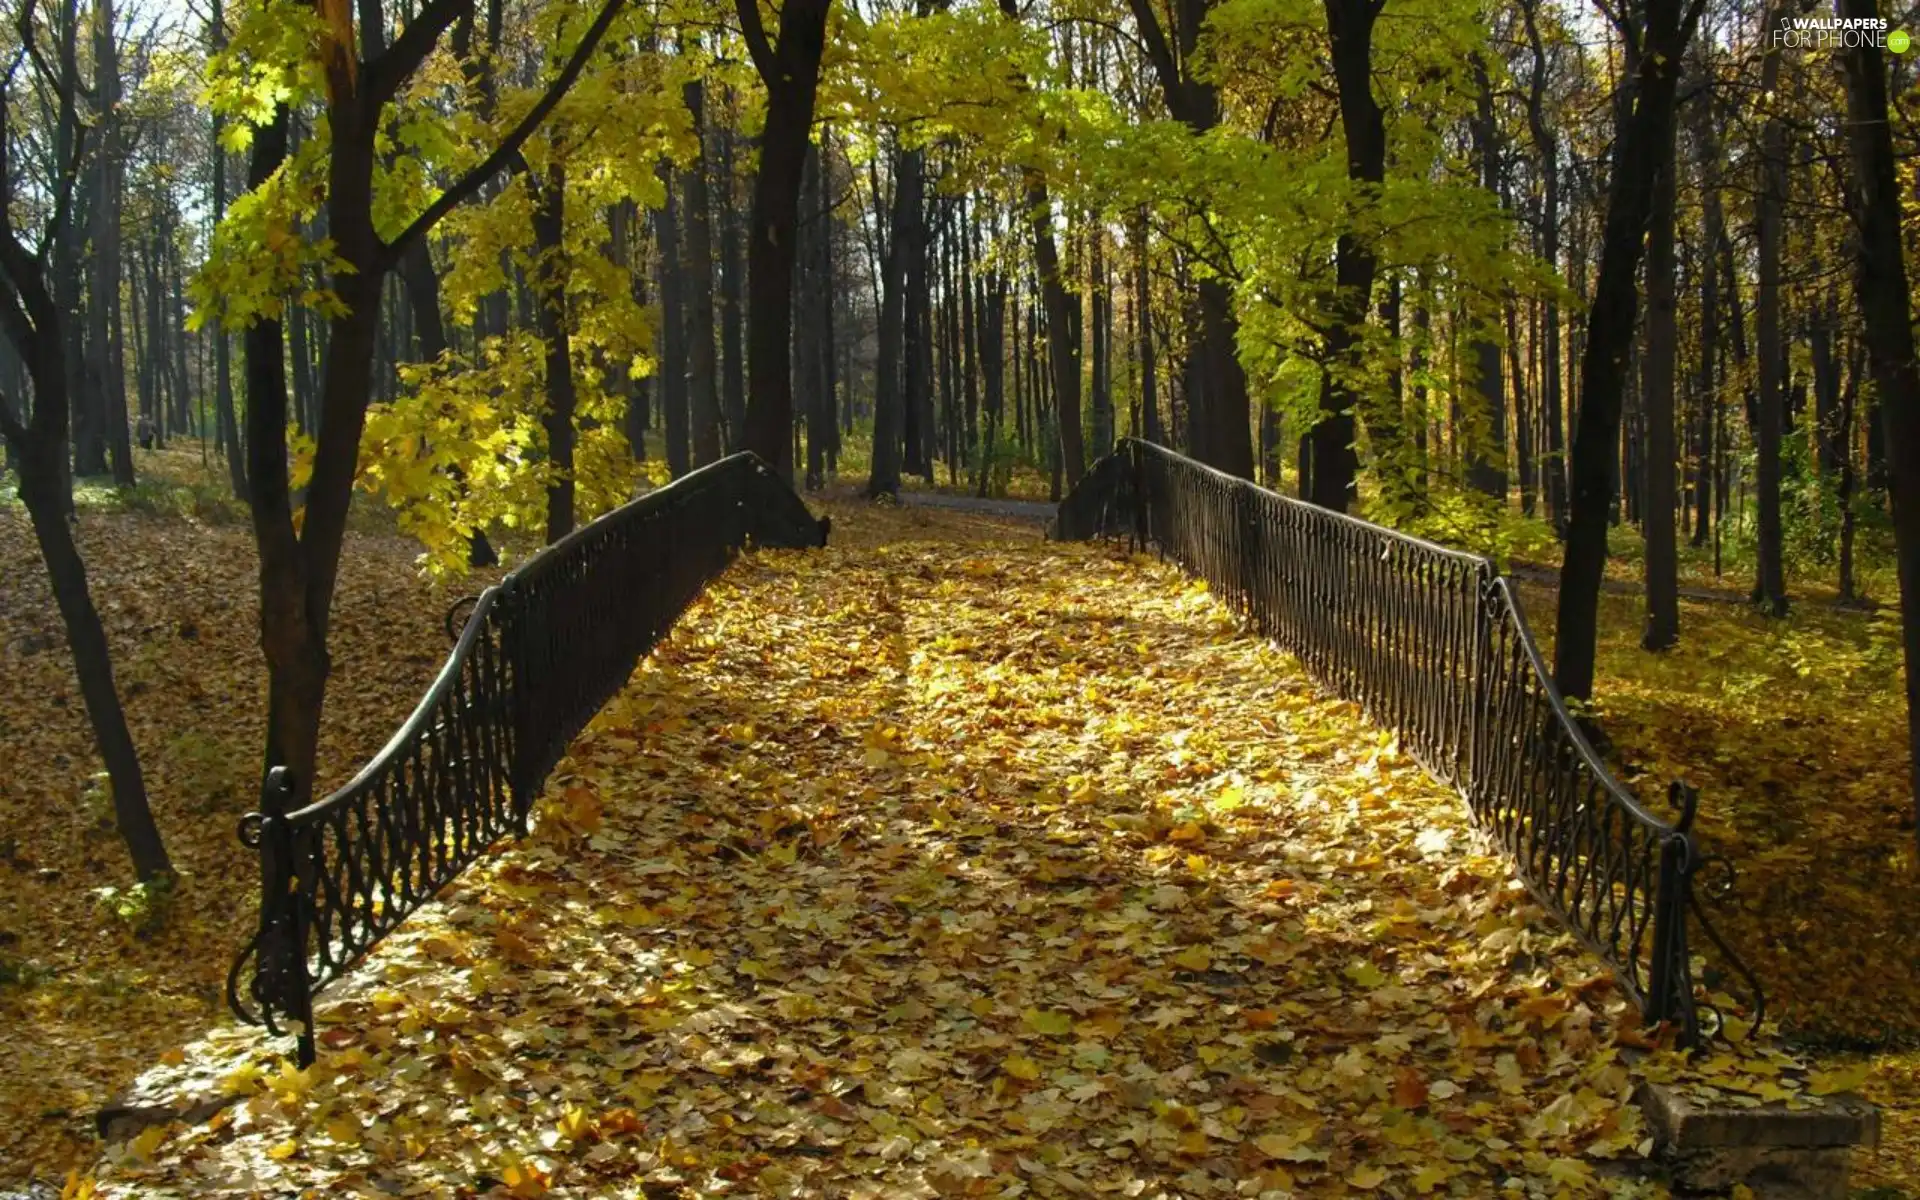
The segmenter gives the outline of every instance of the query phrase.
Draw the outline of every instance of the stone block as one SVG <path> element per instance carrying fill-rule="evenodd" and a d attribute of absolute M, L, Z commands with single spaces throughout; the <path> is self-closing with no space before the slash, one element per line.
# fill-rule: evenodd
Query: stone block
<path fill-rule="evenodd" d="M 1639 1100 L 1655 1137 L 1658 1151 L 1678 1194 L 1726 1192 L 1743 1183 L 1761 1200 L 1846 1200 L 1851 1147 L 1878 1145 L 1880 1128 L 1879 1109 L 1851 1095 L 1832 1096 L 1811 1109 L 1792 1109 L 1776 1104 L 1752 1107 L 1704 1103 L 1663 1084 L 1642 1087 Z"/>

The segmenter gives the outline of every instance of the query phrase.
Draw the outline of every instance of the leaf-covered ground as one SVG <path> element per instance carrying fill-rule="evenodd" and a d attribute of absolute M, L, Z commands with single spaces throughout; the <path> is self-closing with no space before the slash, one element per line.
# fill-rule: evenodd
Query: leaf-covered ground
<path fill-rule="evenodd" d="M 1709 906 L 1731 943 L 1767 983 L 1775 1012 L 1788 1030 L 1825 1040 L 1920 1036 L 1920 940 L 1910 916 L 1920 909 L 1920 890 L 1905 753 L 1905 718 L 1896 613 L 1870 617 L 1805 608 L 1783 622 L 1769 621 L 1742 607 L 1690 603 L 1682 608 L 1682 644 L 1659 656 L 1637 647 L 1638 598 L 1603 596 L 1598 711 L 1619 760 L 1642 792 L 1659 795 L 1671 779 L 1685 779 L 1701 790 L 1700 829 L 1708 847 L 1738 868 L 1729 895 Z M 1530 609 L 1551 612 L 1552 593 L 1527 589 Z M 1702 883 L 1724 881 L 1710 869 Z"/>
<path fill-rule="evenodd" d="M 294 1072 L 251 1032 L 218 1031 L 148 1078 L 149 1092 L 221 1093 L 235 1101 L 205 1124 L 159 1126 L 109 1151 L 98 1175 L 106 1194 L 1049 1196 L 1593 1195 L 1651 1190 L 1626 1174 L 1645 1147 L 1620 1043 L 1641 1040 L 1611 983 L 1475 845 L 1456 803 L 1345 704 L 1322 698 L 1287 658 L 1243 637 L 1220 605 L 1171 570 L 1102 548 L 1060 547 L 948 513 L 841 509 L 829 551 L 760 555 L 735 566 L 577 744 L 550 787 L 536 835 L 485 860 L 386 943 L 322 1005 L 320 1065 Z M 1757 1096 L 1802 1086 L 1778 1057 L 1740 1066 L 1714 1057 L 1692 1071 Z"/>
<path fill-rule="evenodd" d="M 219 1019 L 227 964 L 257 914 L 256 859 L 233 836 L 236 819 L 255 805 L 266 681 L 258 647 L 256 562 L 250 533 L 215 489 L 155 482 L 129 498 L 83 494 L 78 527 L 159 825 L 183 877 L 161 922 L 141 933 L 105 911 L 93 889 L 131 883 L 125 852 L 113 830 L 107 794 L 92 779 L 100 769 L 59 620 L 23 509 L 0 498 L 0 1182 L 22 1177 L 54 1178 L 97 1153 L 92 1114 L 161 1054 Z M 396 536 L 349 535 L 334 629 L 335 679 L 321 758 L 338 781 L 376 750 L 410 709 L 447 652 L 439 599 L 416 579 L 413 545 Z M 143 476 L 199 478 L 192 455 L 138 455 Z"/>

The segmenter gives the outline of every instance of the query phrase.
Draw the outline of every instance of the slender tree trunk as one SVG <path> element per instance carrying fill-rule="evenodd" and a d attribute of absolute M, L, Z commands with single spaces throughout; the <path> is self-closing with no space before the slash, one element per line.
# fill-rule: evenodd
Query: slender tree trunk
<path fill-rule="evenodd" d="M 1557 682 L 1563 695 L 1585 699 L 1592 695 L 1599 597 L 1606 556 L 1606 534 L 1615 452 L 1638 306 L 1636 279 L 1652 209 L 1655 177 L 1664 165 L 1670 170 L 1675 96 L 1681 60 L 1699 10 L 1681 11 L 1682 0 L 1647 0 L 1643 49 L 1633 85 L 1632 106 L 1616 137 L 1598 279 L 1589 308 L 1581 370 L 1580 405 L 1572 451 L 1572 488 L 1567 545 L 1561 573 L 1555 653 Z"/>
<path fill-rule="evenodd" d="M 718 459 L 722 453 L 721 414 L 713 306 L 714 257 L 708 204 L 705 101 L 704 84 L 696 77 L 683 85 L 682 96 L 699 149 L 693 162 L 681 172 L 683 204 L 682 275 L 687 288 L 683 299 L 687 308 L 688 378 L 693 464 L 698 466 Z"/>
<path fill-rule="evenodd" d="M 1147 212 L 1144 206 L 1137 210 L 1134 224 L 1135 260 L 1135 306 L 1137 350 L 1140 362 L 1142 430 L 1144 440 L 1161 445 L 1164 439 L 1159 418 L 1157 393 L 1156 360 L 1154 352 Z"/>
<path fill-rule="evenodd" d="M 1327 312 L 1332 325 L 1324 343 L 1330 369 L 1321 377 L 1320 420 L 1312 429 L 1312 472 L 1310 501 L 1323 507 L 1345 513 L 1353 497 L 1358 461 L 1354 448 L 1363 331 L 1372 306 L 1371 293 L 1376 263 L 1374 251 L 1351 229 L 1340 236 L 1336 249 L 1336 290 Z M 1379 0 L 1324 0 L 1347 153 L 1347 172 L 1357 191 L 1362 208 L 1376 202 L 1385 174 L 1385 138 L 1383 114 L 1371 91 L 1373 29 L 1381 7 Z"/>
<path fill-rule="evenodd" d="M 1670 125 L 1667 146 L 1656 184 L 1646 250 L 1645 287 L 1647 301 L 1645 354 L 1642 382 L 1646 424 L 1646 504 L 1644 517 L 1646 620 L 1641 646 L 1657 652 L 1672 647 L 1679 639 L 1676 525 L 1675 369 L 1676 345 L 1675 219 L 1677 162 Z"/>
<path fill-rule="evenodd" d="M 729 451 L 737 451 L 744 445 L 746 401 L 743 307 L 745 265 L 742 250 L 734 159 L 735 128 L 731 123 L 722 125 L 718 132 L 721 202 L 719 206 L 720 244 L 719 248 L 721 328 L 722 402 Z"/>
<path fill-rule="evenodd" d="M 575 526 L 576 491 L 574 478 L 575 418 L 577 395 L 572 370 L 568 287 L 570 271 L 565 242 L 566 170 L 560 139 L 556 136 L 544 177 L 527 176 L 535 198 L 532 221 L 538 258 L 537 280 L 539 329 L 545 351 L 544 367 L 546 408 L 543 418 L 548 444 L 548 466 L 546 540 L 550 544 L 566 536 Z"/>
<path fill-rule="evenodd" d="M 817 82 L 831 0 L 787 0 L 781 9 L 777 41 L 769 45 L 755 0 L 738 0 L 737 7 L 757 69 L 768 92 L 767 116 L 761 139 L 748 252 L 748 350 L 749 384 L 746 445 L 767 460 L 783 480 L 792 481 L 792 383 L 790 375 L 791 302 L 798 192 L 812 124 Z"/>
<path fill-rule="evenodd" d="M 91 208 L 92 278 L 87 308 L 91 325 L 89 361 L 92 387 L 99 396 L 99 413 L 105 424 L 105 439 L 116 486 L 129 487 L 135 483 L 128 418 L 121 303 L 122 263 L 121 213 L 125 166 L 120 110 L 120 72 L 113 0 L 95 0 L 94 37 L 96 123 L 94 157 L 96 179 Z"/>
<path fill-rule="evenodd" d="M 1539 463 L 1539 476 L 1549 521 L 1564 535 L 1567 487 L 1562 384 L 1561 320 L 1557 297 L 1550 291 L 1544 302 L 1538 351 L 1541 357 L 1540 397 L 1543 456 Z M 1544 102 L 1550 67 L 1538 26 L 1538 1 L 1522 3 L 1522 11 L 1533 62 L 1527 102 L 1528 122 L 1541 184 L 1541 222 L 1539 241 L 1541 258 L 1554 270 L 1560 269 L 1560 181 L 1557 137 Z"/>
<path fill-rule="evenodd" d="M 1757 198 L 1758 268 L 1755 315 L 1759 397 L 1756 437 L 1757 575 L 1752 595 L 1754 603 L 1770 616 L 1785 616 L 1788 605 L 1784 575 L 1781 503 L 1781 446 L 1785 382 L 1782 371 L 1785 348 L 1781 328 L 1781 267 L 1787 162 L 1786 127 L 1777 111 L 1768 114 L 1761 133 L 1760 182 Z M 1769 106 L 1777 105 L 1782 50 L 1767 38 L 1763 61 L 1760 92 Z M 1790 0 L 1777 0 L 1765 26 L 1770 33 L 1785 28 Z"/>
<path fill-rule="evenodd" d="M 1879 48 L 1869 43 L 1844 52 L 1848 115 L 1847 132 L 1854 169 L 1854 205 L 1859 236 L 1857 291 L 1874 382 L 1883 404 L 1900 584 L 1911 784 L 1916 816 L 1920 819 L 1920 460 L 1920 368 L 1917 364 L 1910 295 L 1902 237 L 1903 212 L 1890 126 L 1885 69 Z M 1848 18 L 1877 18 L 1877 0 L 1839 0 L 1839 15 Z"/>
<path fill-rule="evenodd" d="M 903 466 L 902 447 L 909 401 L 903 390 L 903 361 L 906 356 L 906 322 L 907 256 L 921 203 L 924 172 L 923 150 L 901 151 L 897 157 L 889 235 L 882 256 L 880 313 L 878 323 L 872 462 L 866 494 L 872 498 L 898 493 Z"/>
<path fill-rule="evenodd" d="M 660 397 L 664 443 L 663 455 L 674 478 L 690 470 L 688 374 L 686 368 L 687 346 L 683 259 L 679 226 L 679 204 L 670 169 L 664 165 L 659 169 L 667 190 L 664 206 L 655 213 L 656 242 L 659 250 L 659 283 L 662 341 Z"/>
<path fill-rule="evenodd" d="M 1483 402 L 1484 434 L 1480 433 L 1478 419 L 1474 423 L 1476 435 L 1469 449 L 1468 477 L 1472 486 L 1505 507 L 1507 495 L 1506 442 L 1507 412 L 1501 353 L 1493 333 L 1497 318 L 1490 315 L 1478 327 L 1471 346 L 1477 389 Z M 1477 113 L 1470 125 L 1483 188 L 1498 201 L 1501 192 L 1497 126 L 1491 83 L 1483 62 L 1476 57 L 1474 70 L 1477 81 Z"/>

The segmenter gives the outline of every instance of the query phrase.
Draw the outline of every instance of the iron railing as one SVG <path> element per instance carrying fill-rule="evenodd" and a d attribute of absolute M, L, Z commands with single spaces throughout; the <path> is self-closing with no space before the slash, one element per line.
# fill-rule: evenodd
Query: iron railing
<path fill-rule="evenodd" d="M 743 452 L 704 467 L 581 528 L 538 554 L 474 600 L 457 603 L 447 619 L 470 606 L 450 657 L 408 720 L 365 768 L 335 794 L 288 812 L 293 783 L 284 767 L 269 771 L 261 809 L 241 821 L 241 840 L 260 854 L 261 902 L 258 928 L 229 971 L 228 1003 L 243 1020 L 296 1034 L 302 1066 L 314 1059 L 312 997 L 503 836 L 526 834 L 530 806 L 572 741 L 713 577 L 746 545 L 795 548 L 824 545 L 828 528 L 762 460 Z"/>
<path fill-rule="evenodd" d="M 1402 744 L 1434 775 L 1459 790 L 1477 824 L 1503 848 L 1533 896 L 1611 968 L 1649 1023 L 1670 1022 L 1684 1045 L 1700 1040 L 1702 1005 L 1695 997 L 1687 937 L 1689 912 L 1698 913 L 1692 885 L 1702 857 L 1691 830 L 1697 803 L 1693 789 L 1674 783 L 1672 821 L 1647 810 L 1611 775 L 1571 715 L 1554 684 L 1509 581 L 1485 558 L 1449 549 L 1263 489 L 1150 443 L 1128 439 L 1094 467 L 1060 506 L 1052 537 L 1081 540 L 1121 534 L 1156 546 L 1297 658 L 1323 684 L 1399 734 Z"/>

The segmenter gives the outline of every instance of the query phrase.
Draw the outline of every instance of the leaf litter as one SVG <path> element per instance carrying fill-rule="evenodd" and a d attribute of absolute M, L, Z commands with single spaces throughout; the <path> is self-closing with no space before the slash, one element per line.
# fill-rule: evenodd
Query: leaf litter
<path fill-rule="evenodd" d="M 253 1030 L 220 1028 L 147 1076 L 143 1096 L 218 1095 L 227 1102 L 209 1121 L 158 1125 L 112 1148 L 83 1187 L 103 1195 L 808 1196 L 1621 1196 L 1665 1194 L 1639 1170 L 1651 1144 L 1630 1097 L 1637 1078 L 1658 1077 L 1737 1103 L 1789 1103 L 1838 1086 L 1773 1049 L 1693 1063 L 1657 1048 L 1603 968 L 1554 926 L 1464 823 L 1459 804 L 1347 704 L 1322 696 L 1289 658 L 1244 636 L 1225 609 L 1170 567 L 1101 547 L 1048 545 L 971 517 L 844 507 L 826 552 L 753 554 L 717 583 L 575 745 L 549 785 L 532 838 L 499 847 L 380 947 L 319 1005 L 320 1062 L 301 1072 Z"/>

